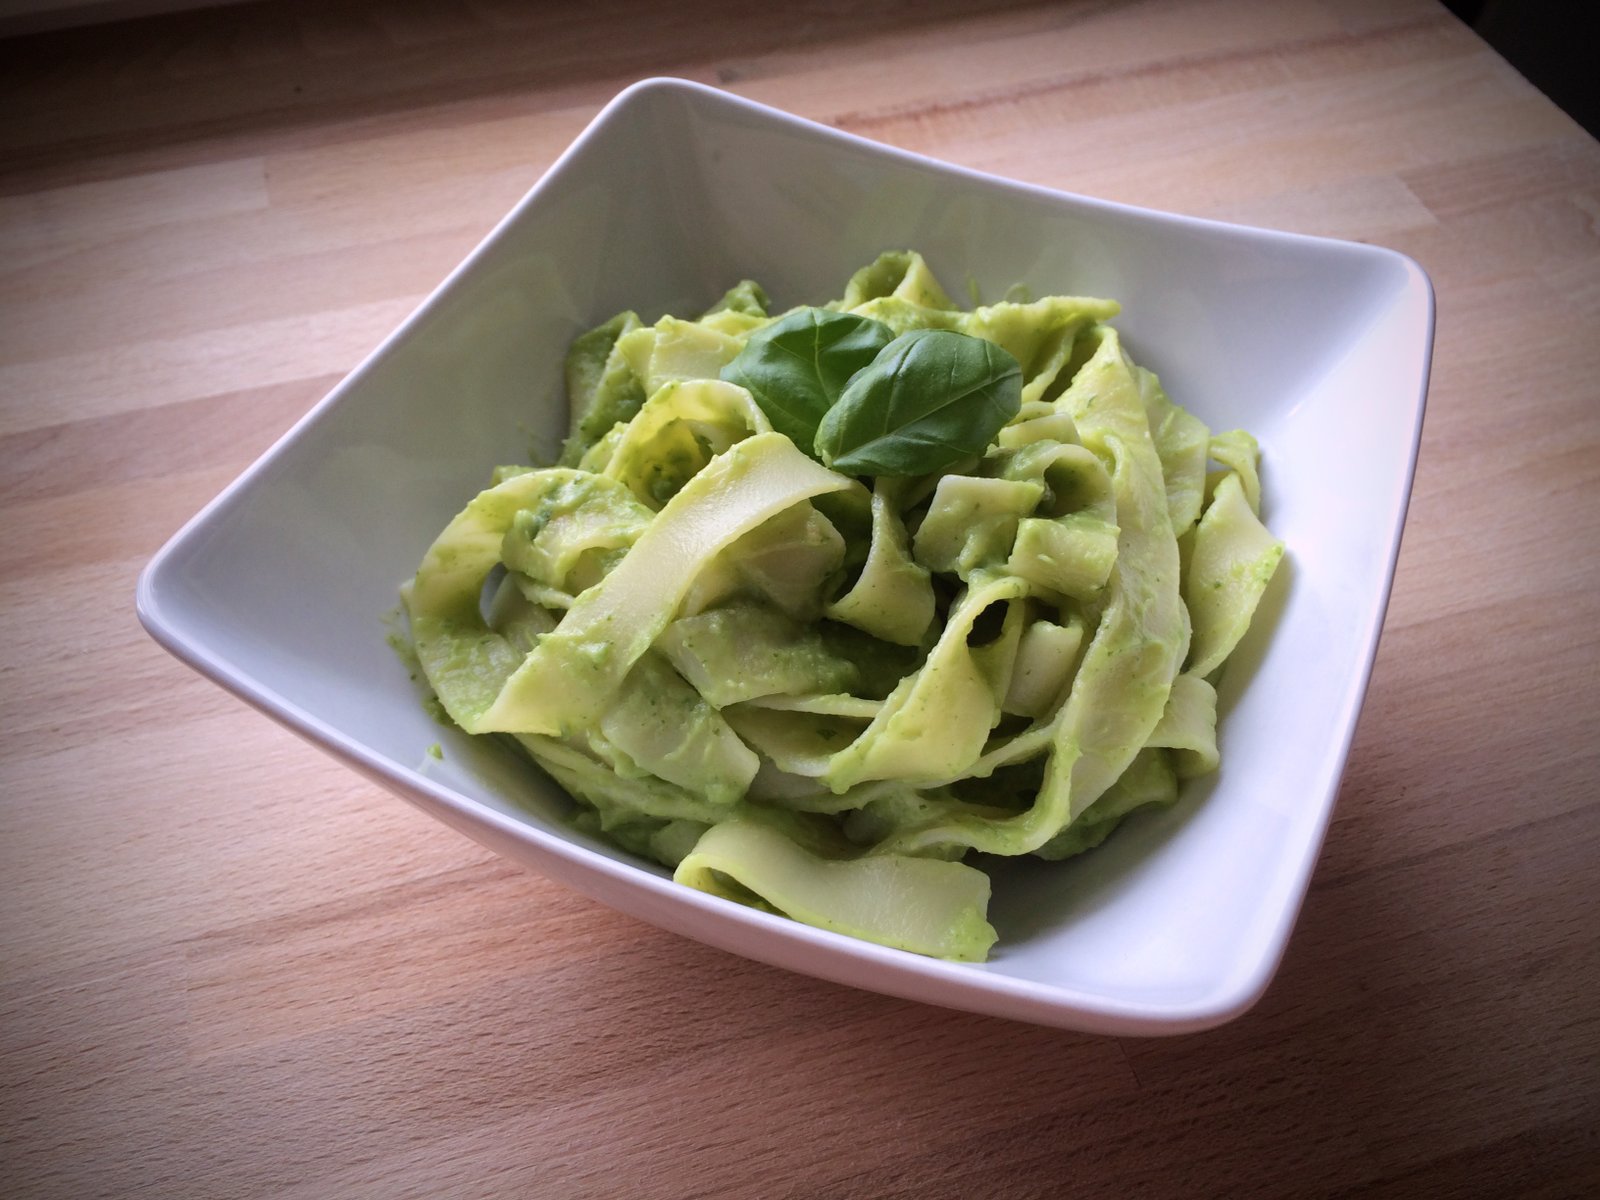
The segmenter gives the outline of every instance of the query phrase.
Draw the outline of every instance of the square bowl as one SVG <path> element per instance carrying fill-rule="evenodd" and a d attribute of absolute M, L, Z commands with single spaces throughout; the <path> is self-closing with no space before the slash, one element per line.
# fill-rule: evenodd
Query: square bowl
<path fill-rule="evenodd" d="M 1243 1012 L 1263 993 L 1282 955 L 1324 836 L 1378 644 L 1414 470 L 1432 342 L 1433 290 L 1417 264 L 1392 251 L 1141 210 L 1019 184 L 868 142 L 696 84 L 663 78 L 633 85 L 610 103 L 519 204 L 391 337 L 158 553 L 139 580 L 138 611 L 148 631 L 178 658 L 450 826 L 601 901 L 659 926 L 771 964 L 894 995 L 1045 1024 L 1113 1034 L 1177 1033 L 1216 1025 Z M 1099 850 L 1067 863 L 1016 861 L 997 870 L 991 916 L 1001 938 L 987 964 L 934 961 L 799 924 L 673 884 L 667 874 L 568 827 L 566 795 L 512 750 L 439 726 L 424 709 L 381 619 L 435 537 L 501 462 L 521 459 L 531 434 L 552 450 L 566 425 L 560 368 L 570 338 L 625 307 L 648 316 L 699 311 L 741 277 L 761 281 L 779 308 L 835 297 L 851 272 L 886 248 L 917 248 L 948 284 L 994 298 L 1010 288 L 1109 296 L 1124 305 L 1116 324 L 1136 361 L 1158 372 L 1172 397 L 1214 428 L 1246 427 L 1263 444 L 1263 517 L 1289 553 L 1220 689 L 1221 771 L 1188 784 L 1175 807 L 1136 814 Z"/>

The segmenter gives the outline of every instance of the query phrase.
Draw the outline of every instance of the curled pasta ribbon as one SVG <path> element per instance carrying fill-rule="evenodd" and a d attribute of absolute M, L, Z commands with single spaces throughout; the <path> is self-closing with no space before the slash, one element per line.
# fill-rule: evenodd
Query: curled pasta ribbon
<path fill-rule="evenodd" d="M 935 601 L 928 570 L 912 558 L 909 535 L 896 509 L 899 485 L 880 480 L 874 488 L 871 503 L 871 533 L 866 563 L 854 585 L 824 611 L 828 617 L 854 626 L 889 643 L 912 646 L 920 643 L 934 621 Z"/>
<path fill-rule="evenodd" d="M 1024 372 L 1023 402 L 1045 398 L 1076 354 L 1078 337 L 1093 324 L 1111 319 L 1121 310 L 1115 301 L 1091 297 L 1051 296 L 1025 303 L 1003 302 L 977 309 L 966 316 L 962 331 L 995 342 L 1016 357 Z"/>
<path fill-rule="evenodd" d="M 1042 438 L 1024 443 L 1001 457 L 1001 472 L 1006 478 L 1034 482 L 1044 493 L 1036 511 L 1020 520 L 1005 569 L 1032 582 L 1039 594 L 1059 602 L 1066 600 L 1092 601 L 1100 597 L 1118 553 L 1117 510 L 1111 480 L 1102 459 L 1082 444 Z M 1064 411 L 1054 416 L 1077 438 L 1077 426 Z M 1040 418 L 1030 423 L 1042 425 L 1053 418 Z"/>
<path fill-rule="evenodd" d="M 1182 537 L 1199 517 L 1206 490 L 1206 468 L 1208 453 L 1214 443 L 1205 424 L 1182 408 L 1173 404 L 1162 389 L 1156 374 L 1143 368 L 1135 368 L 1134 373 L 1138 383 L 1152 437 L 1162 466 L 1170 519 L 1176 536 Z"/>
<path fill-rule="evenodd" d="M 816 622 L 835 587 L 849 548 L 837 525 L 809 500 L 778 513 L 732 543 L 700 572 L 680 607 L 680 617 L 689 617 L 720 606 L 752 600 L 774 607 L 785 616 L 807 624 Z M 871 494 L 853 479 L 842 491 L 815 498 L 823 501 L 831 514 L 850 528 L 867 520 Z"/>
<path fill-rule="evenodd" d="M 931 783 L 954 777 L 978 757 L 1001 713 L 992 676 L 968 641 L 975 620 L 993 604 L 1023 597 L 1027 586 L 1020 580 L 1004 576 L 979 581 L 953 606 L 943 632 L 921 668 L 904 679 L 889 696 L 867 729 L 849 746 L 830 759 L 823 777 L 836 792 L 866 780 L 896 778 L 912 783 Z"/>
<path fill-rule="evenodd" d="M 1192 673 L 1183 673 L 1174 680 L 1166 708 L 1148 742 L 1148 747 L 1170 749 L 1176 774 L 1183 778 L 1201 775 L 1216 769 L 1220 761 L 1216 739 L 1216 718 L 1217 698 L 1215 690 L 1203 677 Z"/>
<path fill-rule="evenodd" d="M 1033 512 L 1044 495 L 1044 487 L 1038 482 L 949 474 L 940 478 L 925 516 L 912 542 L 914 558 L 931 571 L 953 573 L 966 582 L 979 569 L 992 569 L 1006 562 L 1017 537 L 1019 522 Z"/>
<path fill-rule="evenodd" d="M 740 338 L 710 324 L 665 316 L 652 327 L 635 329 L 618 338 L 614 350 L 641 384 L 645 395 L 651 395 L 672 382 L 716 380 L 722 366 L 736 356 L 742 345 Z"/>
<path fill-rule="evenodd" d="M 673 620 L 656 643 L 678 671 L 701 695 L 718 708 L 764 699 L 775 708 L 781 699 L 838 693 L 856 684 L 859 673 L 852 662 L 832 652 L 815 629 L 758 604 L 731 602 L 727 606 Z"/>
<path fill-rule="evenodd" d="M 750 392 L 718 377 L 751 333 L 771 321 L 761 289 L 743 282 L 698 321 L 667 317 L 648 327 L 626 312 L 576 340 L 565 372 L 573 410 L 562 468 L 503 467 L 433 544 L 405 594 L 418 660 L 449 716 L 467 732 L 508 732 L 579 801 L 575 827 L 673 869 L 680 884 L 834 932 L 949 960 L 981 961 L 993 943 L 987 877 L 958 861 L 970 851 L 1061 859 L 1098 845 L 1134 809 L 1173 803 L 1181 780 L 1217 768 L 1217 674 L 1241 641 L 1284 552 L 1261 522 L 1257 443 L 1244 431 L 1217 433 L 1170 400 L 1154 374 L 1131 363 L 1107 320 L 1119 310 L 1114 301 L 1062 296 L 961 310 L 917 253 L 897 250 L 860 270 L 832 308 L 874 318 L 895 331 L 949 329 L 996 342 L 1022 365 L 1021 407 L 982 455 L 920 477 L 878 477 L 868 487 L 825 469 L 773 428 Z"/>
<path fill-rule="evenodd" d="M 743 438 L 771 430 L 770 422 L 744 388 L 714 378 L 688 382 L 668 382 L 652 394 L 613 444 L 603 475 L 622 482 L 649 508 L 658 509 L 719 453 Z"/>
<path fill-rule="evenodd" d="M 1061 829 L 1048 841 L 1032 852 L 1037 856 L 1049 860 L 1060 860 L 1098 846 L 1131 811 L 1150 805 L 1165 805 L 1176 801 L 1178 782 L 1165 750 L 1147 747 L 1139 752 L 1116 782 L 1070 824 Z"/>
<path fill-rule="evenodd" d="M 575 596 L 603 576 L 647 528 L 653 514 L 615 481 L 588 473 L 557 468 L 537 474 L 546 484 L 536 504 L 516 512 L 501 542 L 500 558 L 529 599 L 545 607 L 569 608 Z"/>
<path fill-rule="evenodd" d="M 770 908 L 809 925 L 924 954 L 959 961 L 982 961 L 997 936 L 985 917 L 991 884 L 984 873 L 961 863 L 892 855 L 829 858 L 811 851 L 781 831 L 755 820 L 734 818 L 709 828 L 673 874 L 676 881 L 712 894 L 748 902 L 753 895 Z"/>
<path fill-rule="evenodd" d="M 425 558 L 412 592 L 413 634 L 420 656 L 452 719 L 470 733 L 502 731 L 556 736 L 591 724 L 672 617 L 698 572 L 723 548 L 776 513 L 812 496 L 849 487 L 849 481 L 812 461 L 781 434 L 765 432 L 746 439 L 719 455 L 676 493 L 613 571 L 579 597 L 554 631 L 543 636 L 492 696 L 485 685 L 513 651 L 485 625 L 477 606 L 484 579 L 497 562 L 500 539 L 527 495 L 538 492 L 538 474 L 519 476 L 480 496 L 446 529 Z M 466 672 L 476 679 L 440 688 L 440 679 L 454 679 Z"/>
<path fill-rule="evenodd" d="M 992 810 L 955 801 L 938 805 L 931 819 L 897 830 L 882 843 L 883 850 L 900 853 L 947 853 L 953 848 L 1004 854 L 1028 853 L 1045 845 L 1108 790 L 1146 744 L 1162 714 L 1186 646 L 1187 620 L 1179 595 L 1179 563 L 1160 465 L 1136 382 L 1114 332 L 1105 329 L 1097 349 L 1058 402 L 1073 419 L 1086 445 L 1108 459 L 1119 527 L 1117 558 L 1107 583 L 1104 610 L 1054 730 L 1043 784 L 1033 805 L 1021 814 L 995 815 Z"/>
<path fill-rule="evenodd" d="M 1265 529 L 1251 508 L 1240 473 L 1230 471 L 1217 486 L 1211 502 L 1195 530 L 1184 593 L 1194 628 L 1193 646 L 1188 671 L 1205 677 L 1217 669 L 1240 642 L 1283 556 L 1285 546 Z"/>

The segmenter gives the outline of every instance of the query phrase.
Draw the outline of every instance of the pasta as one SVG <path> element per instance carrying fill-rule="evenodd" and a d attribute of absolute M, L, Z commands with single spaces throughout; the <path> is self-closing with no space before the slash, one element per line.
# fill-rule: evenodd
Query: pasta
<path fill-rule="evenodd" d="M 673 870 L 678 883 L 875 943 L 959 961 L 983 961 L 998 937 L 988 921 L 989 877 L 965 860 L 971 852 L 1063 858 L 1096 846 L 1135 808 L 1174 801 L 1180 781 L 1218 766 L 1215 677 L 1246 630 L 1285 549 L 1261 524 L 1257 444 L 1242 430 L 1214 434 L 1129 358 L 1113 326 L 1114 301 L 1064 296 L 960 310 L 917 253 L 892 251 L 855 274 L 838 302 L 769 316 L 761 288 L 746 281 L 698 320 L 621 315 L 574 341 L 566 367 L 572 430 L 558 466 L 503 468 L 434 541 L 405 595 L 417 657 L 445 713 L 467 733 L 510 736 L 578 801 L 577 824 Z"/>

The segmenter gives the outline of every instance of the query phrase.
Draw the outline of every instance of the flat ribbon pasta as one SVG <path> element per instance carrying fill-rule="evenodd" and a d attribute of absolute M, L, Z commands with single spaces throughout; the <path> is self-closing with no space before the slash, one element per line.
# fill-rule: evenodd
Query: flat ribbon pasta
<path fill-rule="evenodd" d="M 1216 670 L 1239 643 L 1283 555 L 1284 546 L 1264 528 L 1250 507 L 1240 475 L 1232 471 L 1218 484 L 1212 501 L 1196 528 L 1184 594 L 1195 629 L 1189 672 L 1204 676 Z"/>
<path fill-rule="evenodd" d="M 476 684 L 479 662 L 502 661 L 510 649 L 484 623 L 477 607 L 484 577 L 497 561 L 496 535 L 502 535 L 536 476 L 520 476 L 483 495 L 440 536 L 419 570 L 412 597 L 413 629 L 420 657 L 437 689 L 435 670 L 464 681 L 439 692 L 452 719 L 469 733 L 502 731 L 556 736 L 596 720 L 631 668 L 663 630 L 700 569 L 724 546 L 777 512 L 817 494 L 849 487 L 849 481 L 803 456 L 785 436 L 770 431 L 745 439 L 714 459 L 675 494 L 615 570 L 579 598 L 554 631 L 544 636 L 492 697 Z"/>
<path fill-rule="evenodd" d="M 623 313 L 573 342 L 564 370 L 572 411 L 561 467 L 503 467 L 434 542 L 404 593 L 417 657 L 447 716 L 468 733 L 507 733 L 578 801 L 574 826 L 671 869 L 679 884 L 834 932 L 953 961 L 982 961 L 994 943 L 987 875 L 960 860 L 972 852 L 1063 859 L 1096 847 L 1134 810 L 1173 803 L 1181 781 L 1219 766 L 1216 677 L 1251 622 L 1285 549 L 1262 525 L 1258 444 L 1243 430 L 1214 433 L 1129 358 L 1112 327 L 1115 301 L 1067 295 L 958 307 L 920 254 L 892 250 L 857 272 L 815 327 L 879 351 L 885 332 L 840 313 L 881 322 L 891 335 L 932 329 L 989 340 L 1021 367 L 1015 414 L 989 441 L 956 439 L 957 461 L 904 459 L 906 475 L 847 478 L 774 429 L 761 405 L 775 402 L 719 377 L 756 331 L 775 319 L 764 291 L 747 279 L 694 320 Z M 784 370 L 828 383 L 819 403 L 851 403 L 838 346 L 822 336 L 785 344 Z M 916 385 L 928 404 L 954 404 L 933 370 Z M 975 348 L 945 334 L 917 334 L 929 346 Z"/>
<path fill-rule="evenodd" d="M 880 480 L 871 499 L 871 538 L 865 564 L 853 587 L 825 610 L 828 617 L 854 626 L 879 639 L 896 644 L 914 646 L 921 642 L 935 618 L 935 601 L 928 570 L 912 559 L 909 536 L 895 506 L 900 488 Z"/>
<path fill-rule="evenodd" d="M 956 961 L 982 961 L 997 935 L 984 916 L 990 892 L 989 879 L 982 872 L 960 863 L 892 855 L 831 859 L 813 853 L 782 832 L 750 819 L 733 819 L 710 827 L 675 871 L 674 880 L 697 889 L 741 901 L 753 894 L 775 910 L 810 925 L 912 951 Z"/>
<path fill-rule="evenodd" d="M 1107 584 L 1108 599 L 1057 725 L 1042 787 L 1033 806 L 1023 813 L 998 817 L 975 806 L 952 803 L 927 822 L 897 831 L 883 843 L 883 849 L 898 853 L 946 851 L 955 846 L 1002 854 L 1024 854 L 1044 845 L 1113 785 L 1148 739 L 1159 719 L 1184 652 L 1187 626 L 1179 595 L 1178 557 L 1159 463 L 1135 380 L 1114 332 L 1103 330 L 1099 347 L 1060 400 L 1089 445 L 1108 457 L 1120 528 L 1116 563 Z"/>

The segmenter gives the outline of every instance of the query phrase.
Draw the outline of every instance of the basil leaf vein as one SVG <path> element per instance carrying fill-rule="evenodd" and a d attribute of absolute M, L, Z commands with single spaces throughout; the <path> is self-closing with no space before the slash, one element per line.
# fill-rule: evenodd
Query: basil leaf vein
<path fill-rule="evenodd" d="M 823 464 L 849 474 L 919 475 L 946 468 L 964 458 L 982 455 L 1003 426 L 1020 410 L 1021 367 L 1013 355 L 990 341 L 950 330 L 913 330 L 894 339 L 854 377 L 817 427 L 814 448 Z"/>
<path fill-rule="evenodd" d="M 738 356 L 721 370 L 721 379 L 746 388 L 777 431 L 781 432 L 811 454 L 819 423 L 842 394 L 851 378 L 873 361 L 895 335 L 886 325 L 858 315 L 817 308 L 801 308 L 752 333 Z"/>

